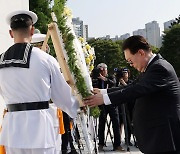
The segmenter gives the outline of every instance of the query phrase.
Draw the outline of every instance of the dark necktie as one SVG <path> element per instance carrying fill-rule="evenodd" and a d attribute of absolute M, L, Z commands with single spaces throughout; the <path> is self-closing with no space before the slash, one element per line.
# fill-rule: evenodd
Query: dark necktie
<path fill-rule="evenodd" d="M 104 80 L 102 80 L 102 89 L 104 89 Z"/>

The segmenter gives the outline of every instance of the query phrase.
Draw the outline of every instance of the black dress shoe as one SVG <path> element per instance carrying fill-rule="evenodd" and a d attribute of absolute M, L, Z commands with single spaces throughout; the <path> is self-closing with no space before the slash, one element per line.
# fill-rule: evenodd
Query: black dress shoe
<path fill-rule="evenodd" d="M 75 151 L 72 151 L 67 154 L 79 154 Z"/>
<path fill-rule="evenodd" d="M 112 150 L 114 151 L 121 152 L 125 152 L 125 149 L 124 149 L 120 146 L 116 147 Z"/>
<path fill-rule="evenodd" d="M 105 151 L 103 149 L 103 145 L 99 145 L 98 150 L 100 152 Z"/>
<path fill-rule="evenodd" d="M 129 140 L 128 144 L 129 146 L 133 146 L 133 145 Z M 127 145 L 127 142 L 124 143 Z"/>

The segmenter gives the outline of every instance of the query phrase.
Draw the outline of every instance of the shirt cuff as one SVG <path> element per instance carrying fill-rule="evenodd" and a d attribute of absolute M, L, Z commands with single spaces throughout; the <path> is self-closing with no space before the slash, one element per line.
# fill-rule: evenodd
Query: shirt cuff
<path fill-rule="evenodd" d="M 100 93 L 103 94 L 107 94 L 107 89 L 100 89 Z"/>
<path fill-rule="evenodd" d="M 105 106 L 106 105 L 110 105 L 111 103 L 111 102 L 108 95 L 107 94 L 103 94 L 103 98 Z"/>

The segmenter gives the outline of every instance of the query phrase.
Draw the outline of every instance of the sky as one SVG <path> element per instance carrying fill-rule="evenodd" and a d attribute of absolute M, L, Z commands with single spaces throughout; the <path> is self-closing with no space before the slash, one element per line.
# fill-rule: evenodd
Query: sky
<path fill-rule="evenodd" d="M 132 36 L 132 32 L 138 29 L 145 29 L 145 24 L 151 22 L 155 20 L 159 23 L 161 34 L 164 29 L 163 23 L 170 20 L 177 18 L 180 14 L 180 0 L 68 0 L 66 4 L 72 11 L 73 18 L 79 17 L 84 23 L 84 25 L 88 25 L 89 37 L 102 37 L 108 35 L 112 38 L 118 35 L 118 36 L 122 35 L 129 32 Z"/>

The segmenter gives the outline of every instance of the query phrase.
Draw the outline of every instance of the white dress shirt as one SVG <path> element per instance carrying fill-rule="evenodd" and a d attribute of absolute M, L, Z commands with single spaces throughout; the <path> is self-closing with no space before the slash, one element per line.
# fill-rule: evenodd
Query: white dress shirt
<path fill-rule="evenodd" d="M 59 65 L 55 58 L 49 55 L 41 50 L 37 48 L 33 47 L 30 60 L 30 67 L 28 68 L 11 67 L 5 68 L 0 69 L 0 93 L 4 99 L 6 104 L 14 104 L 18 103 L 31 102 L 48 101 L 51 99 L 54 103 L 54 104 L 60 108 L 73 118 L 76 117 L 77 111 L 79 104 L 76 99 L 72 95 L 70 86 L 66 82 L 63 77 L 60 71 Z M 4 145 L 9 147 L 18 148 L 46 148 L 55 147 L 55 135 L 53 121 L 52 117 L 49 113 L 47 108 L 42 110 L 21 111 L 13 112 L 6 112 L 2 125 L 2 131 L 0 135 L 0 145 Z"/>

